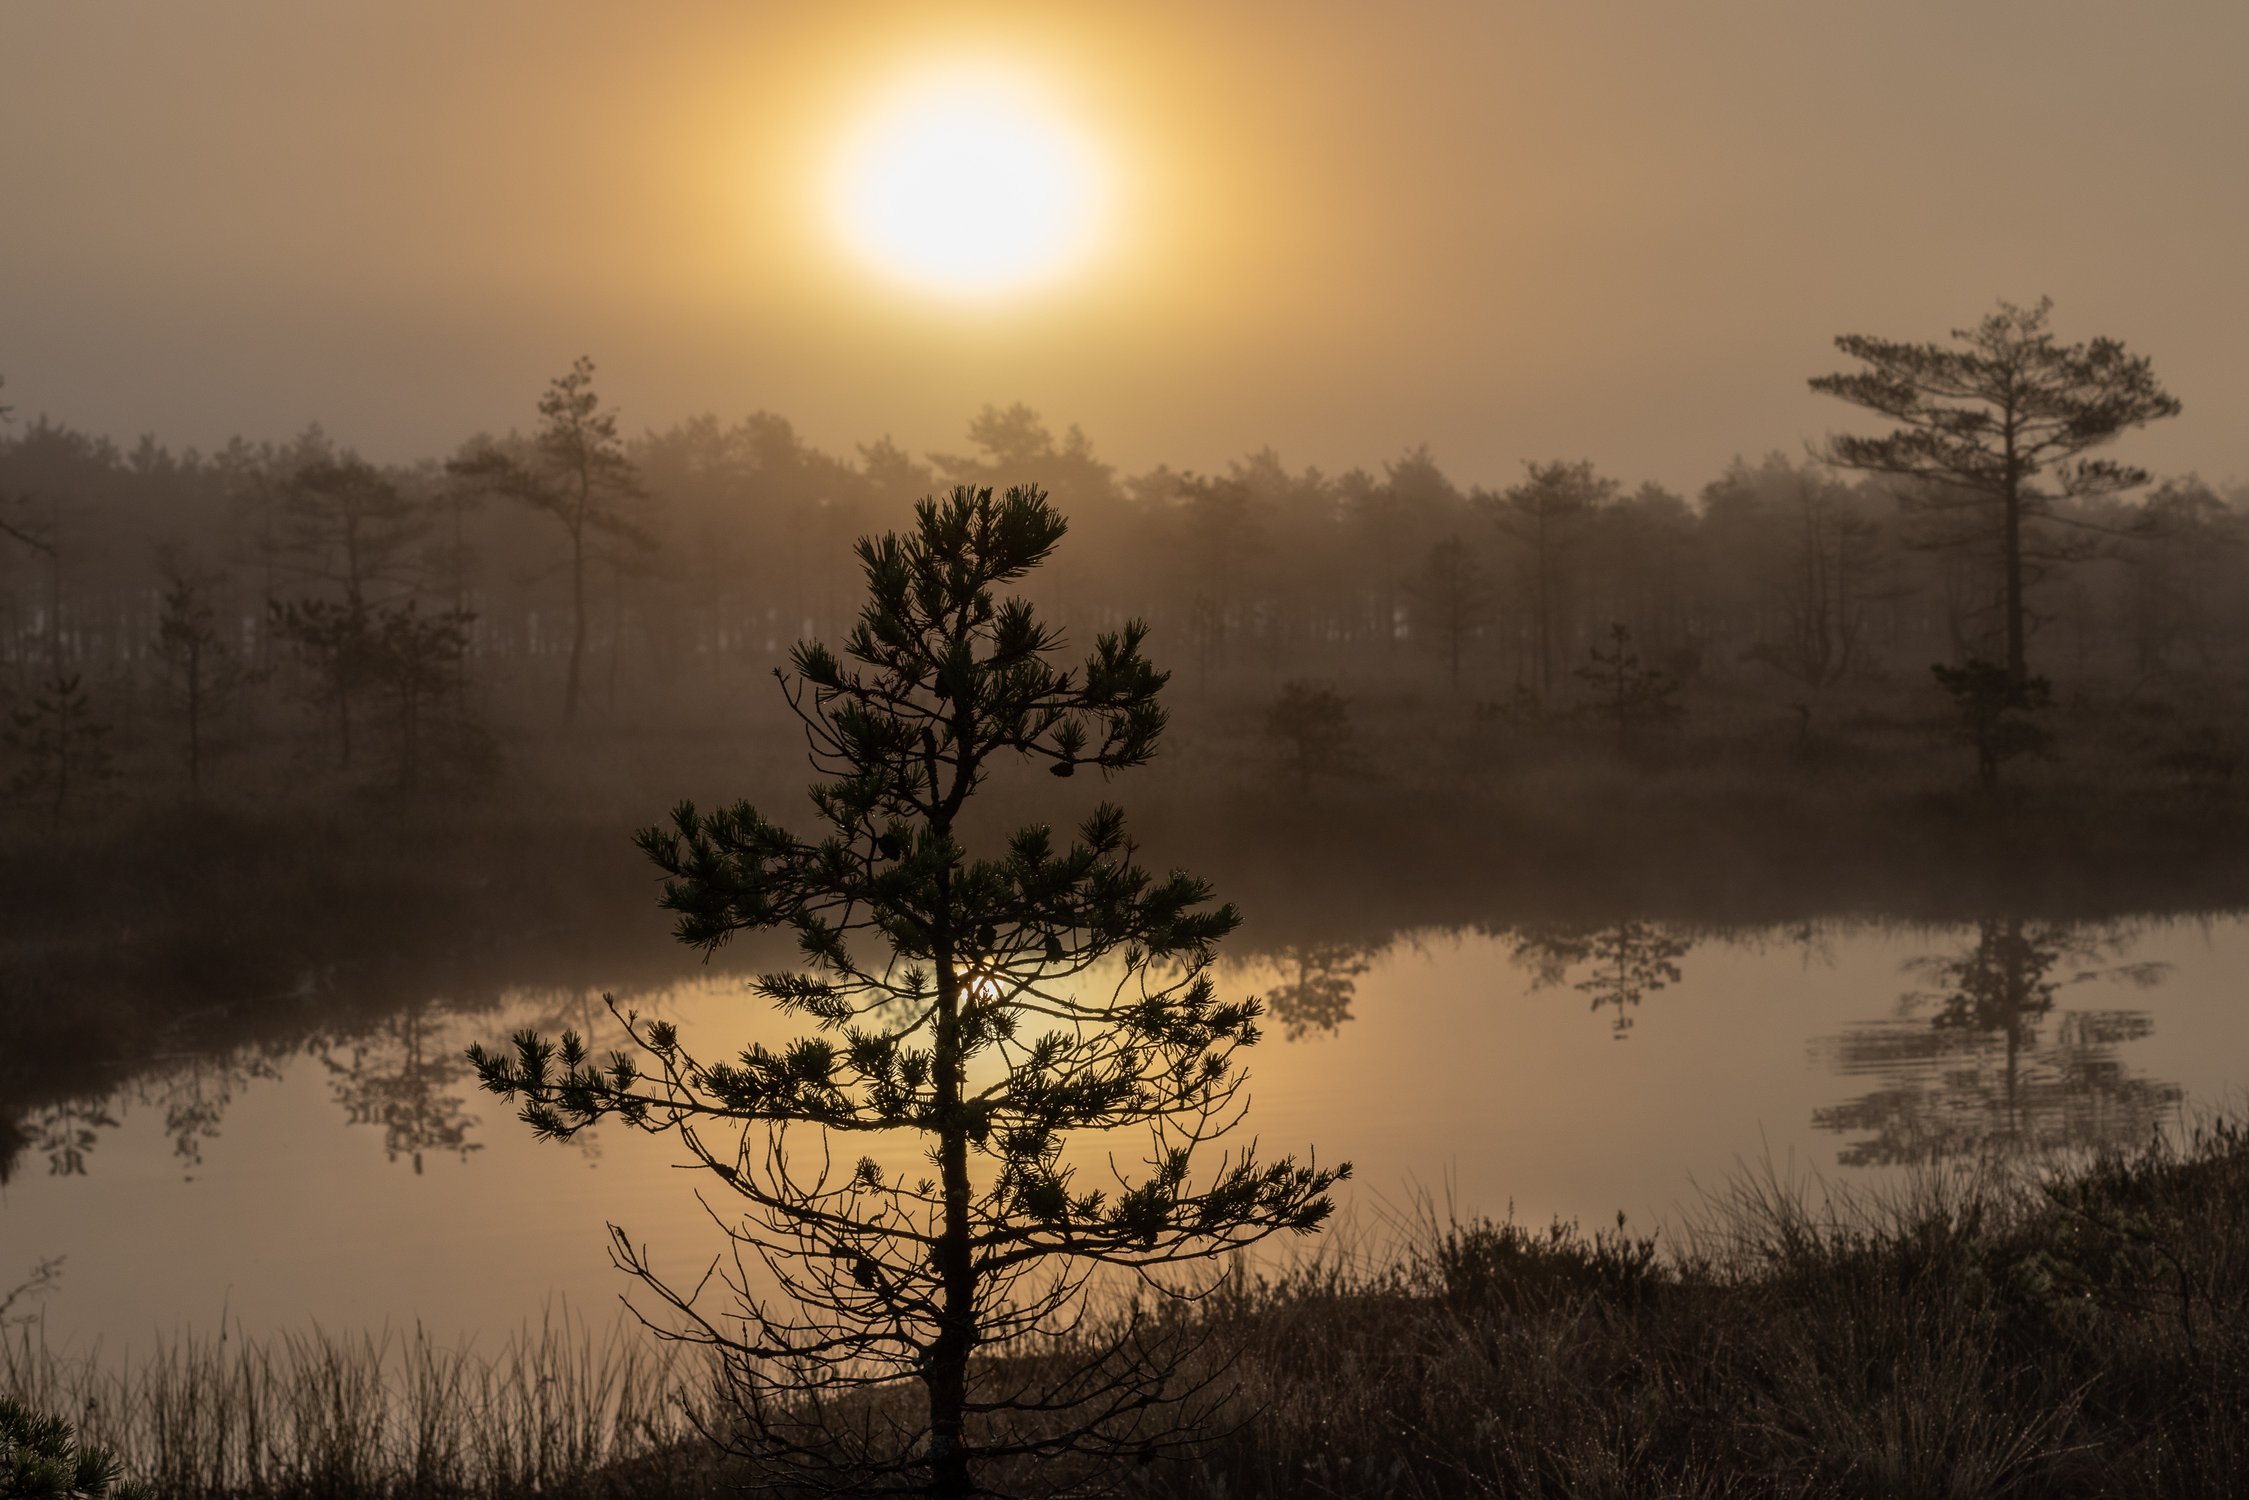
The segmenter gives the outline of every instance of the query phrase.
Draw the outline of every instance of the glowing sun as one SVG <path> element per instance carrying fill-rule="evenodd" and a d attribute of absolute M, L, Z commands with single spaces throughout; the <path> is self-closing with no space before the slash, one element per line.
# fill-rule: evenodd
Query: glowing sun
<path fill-rule="evenodd" d="M 1075 269 L 1097 245 L 1105 209 L 1105 173 L 1098 153 L 1071 123 L 1021 82 L 981 71 L 924 76 L 892 92 L 847 141 L 833 178 L 835 217 L 849 245 L 876 268 L 932 292 L 984 298 L 1029 289 Z"/>

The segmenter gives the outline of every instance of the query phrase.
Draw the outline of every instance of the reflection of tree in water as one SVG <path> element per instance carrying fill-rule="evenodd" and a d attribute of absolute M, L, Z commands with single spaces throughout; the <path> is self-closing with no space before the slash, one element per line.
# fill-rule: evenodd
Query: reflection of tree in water
<path fill-rule="evenodd" d="M 1659 923 L 1628 920 L 1593 928 L 1520 928 L 1512 936 L 1512 957 L 1529 969 L 1533 992 L 1567 983 L 1590 998 L 1592 1011 L 1613 1010 L 1612 1037 L 1622 1041 L 1634 1024 L 1633 1012 L 1645 997 L 1679 982 L 1684 974 L 1678 962 L 1695 945 L 1684 929 Z M 1583 970 L 1573 981 L 1572 970 Z"/>
<path fill-rule="evenodd" d="M 23 1155 L 34 1152 L 45 1155 L 50 1176 L 86 1175 L 101 1132 L 115 1130 L 134 1109 L 160 1110 L 176 1161 L 188 1175 L 202 1164 L 204 1146 L 217 1136 L 220 1121 L 239 1088 L 250 1080 L 279 1077 L 274 1057 L 262 1048 L 243 1048 L 231 1053 L 177 1057 L 107 1094 L 59 1101 L 34 1110 L 18 1120 L 0 1121 L 0 1185 L 4 1185 L 19 1167 Z"/>
<path fill-rule="evenodd" d="M 466 1081 L 468 1070 L 459 1047 L 445 1041 L 439 1031 L 442 1014 L 434 1001 L 416 1001 L 367 1031 L 339 1041 L 315 1043 L 315 1050 L 330 1073 L 335 1093 L 351 1125 L 372 1124 L 382 1127 L 387 1160 L 410 1159 L 416 1174 L 423 1172 L 425 1152 L 450 1151 L 464 1157 L 481 1146 L 467 1139 L 475 1120 L 464 1095 L 449 1086 Z"/>
<path fill-rule="evenodd" d="M 118 1124 L 107 1099 L 66 1100 L 32 1111 L 28 1116 L 7 1123 L 0 1146 L 0 1186 L 11 1180 L 23 1156 L 32 1152 L 45 1155 L 50 1175 L 70 1176 L 84 1175 L 99 1132 Z"/>
<path fill-rule="evenodd" d="M 1265 995 L 1270 1014 L 1282 1024 L 1288 1040 L 1298 1040 L 1314 1032 L 1333 1032 L 1352 1017 L 1350 1008 L 1356 992 L 1356 979 L 1372 967 L 1372 950 L 1341 944 L 1314 944 L 1284 946 L 1277 957 L 1284 974 L 1293 964 L 1295 979 L 1269 987 Z"/>
<path fill-rule="evenodd" d="M 1831 1043 L 1838 1072 L 1881 1079 L 1881 1085 L 1854 1101 L 1814 1111 L 1815 1127 L 1855 1137 L 1839 1154 L 1844 1165 L 1892 1165 L 1982 1153 L 2123 1144 L 2146 1138 L 2181 1097 L 2179 1086 L 2131 1075 L 2114 1054 L 2119 1046 L 2151 1034 L 2153 1019 L 2140 1010 L 2079 1010 L 2053 1015 L 2057 994 L 2064 987 L 2099 979 L 2150 988 L 2164 980 L 2167 965 L 2120 963 L 2133 935 L 2115 928 L 2083 928 L 2008 918 L 1979 921 L 1973 946 L 1955 954 L 1928 956 L 1908 966 L 1931 983 L 1901 997 L 1898 1018 L 1851 1029 Z"/>
<path fill-rule="evenodd" d="M 217 1137 L 221 1120 L 241 1087 L 255 1080 L 274 1080 L 280 1078 L 279 1054 L 267 1048 L 244 1048 L 225 1055 L 188 1057 L 161 1073 L 139 1081 L 130 1090 L 137 1105 L 162 1109 L 176 1160 L 187 1174 L 202 1165 L 204 1145 Z"/>
<path fill-rule="evenodd" d="M 364 1028 L 305 1041 L 298 1035 L 267 1038 L 227 1049 L 166 1051 L 142 1061 L 133 1077 L 104 1091 L 30 1105 L 12 1103 L 0 1092 L 0 1187 L 42 1156 L 51 1175 L 86 1175 L 102 1135 L 116 1130 L 139 1109 L 160 1112 L 176 1163 L 190 1176 L 202 1166 L 206 1147 L 218 1137 L 227 1112 L 248 1083 L 279 1079 L 294 1057 L 316 1057 L 327 1071 L 348 1123 L 381 1125 L 389 1159 L 409 1158 L 419 1173 L 427 1151 L 468 1152 L 479 1148 L 467 1138 L 476 1121 L 463 1095 L 450 1087 L 468 1079 L 468 1064 L 442 1030 L 451 1012 L 435 1001 L 421 1000 Z M 532 997 L 532 1024 L 555 1028 L 575 1023 L 591 1038 L 602 1038 L 608 1015 L 593 1016 L 586 996 L 573 991 Z"/>
<path fill-rule="evenodd" d="M 20 1160 L 32 1143 L 33 1137 L 27 1121 L 11 1112 L 0 1112 L 0 1187 L 5 1187 L 16 1174 Z"/>

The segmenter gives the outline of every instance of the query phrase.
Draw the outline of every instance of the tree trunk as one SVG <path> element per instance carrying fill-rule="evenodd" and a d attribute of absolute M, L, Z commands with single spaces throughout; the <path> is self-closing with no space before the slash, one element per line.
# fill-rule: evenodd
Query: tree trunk
<path fill-rule="evenodd" d="M 2003 493 L 2003 552 L 2007 665 L 2010 682 L 2019 686 L 2028 679 L 2022 529 L 2022 478 L 2018 468 L 2012 412 L 2009 413 L 2006 434 L 2006 462 Z"/>
<path fill-rule="evenodd" d="M 1625 642 L 1620 628 L 1615 640 L 1617 658 L 1614 697 L 1614 710 L 1620 751 L 1630 748 L 1630 720 L 1629 685 L 1625 655 Z"/>
<path fill-rule="evenodd" d="M 51 675 L 58 680 L 63 676 L 66 656 L 62 627 L 63 593 L 60 557 L 61 551 L 60 501 L 51 504 L 48 526 L 48 612 L 49 662 Z"/>
<path fill-rule="evenodd" d="M 416 788 L 418 775 L 418 690 L 411 683 L 401 690 L 401 750 L 400 789 L 409 792 Z"/>
<path fill-rule="evenodd" d="M 454 572 L 454 610 L 456 618 L 465 622 L 468 618 L 467 600 L 465 536 L 463 523 L 464 501 L 456 490 L 452 507 L 454 542 L 453 554 Z M 463 625 L 463 649 L 455 656 L 453 680 L 453 708 L 457 719 L 466 719 L 468 629 Z"/>
<path fill-rule="evenodd" d="M 583 523 L 582 517 L 572 528 L 573 631 L 567 674 L 563 718 L 566 725 L 574 723 L 578 705 L 582 667 L 587 635 L 585 588 L 585 557 Z"/>
<path fill-rule="evenodd" d="M 201 666 L 201 641 L 190 639 L 187 649 L 187 700 L 188 760 L 191 800 L 199 800 L 200 792 L 199 772 L 200 750 Z"/>
<path fill-rule="evenodd" d="M 56 781 L 54 798 L 50 812 L 50 829 L 59 833 L 69 789 L 72 754 L 72 716 L 66 699 L 56 717 L 57 730 Z"/>
<path fill-rule="evenodd" d="M 616 712 L 621 651 L 622 623 L 623 574 L 621 562 L 612 561 L 612 584 L 606 692 L 606 712 L 613 719 Z"/>
<path fill-rule="evenodd" d="M 939 1332 L 931 1347 L 926 1381 L 930 1399 L 930 1494 L 944 1500 L 966 1500 L 973 1492 L 963 1440 L 969 1358 L 975 1342 L 975 1275 L 971 1257 L 966 1128 L 960 1117 L 963 1087 L 959 1032 L 960 980 L 950 952 L 941 947 L 938 955 L 939 1011 L 934 1080 L 945 1218 L 936 1253 L 944 1286 L 944 1303 Z"/>
<path fill-rule="evenodd" d="M 2028 679 L 2023 565 L 2019 500 L 2010 495 L 2006 510 L 2005 557 L 2005 596 L 2007 664 L 2010 680 L 2018 685 Z"/>
<path fill-rule="evenodd" d="M 348 669 L 339 661 L 338 668 L 337 701 L 339 720 L 340 769 L 348 770 L 352 767 L 353 743 L 350 691 L 343 679 L 343 673 Z"/>
<path fill-rule="evenodd" d="M 1545 517 L 1541 515 L 1537 520 L 1535 552 L 1534 595 L 1535 620 L 1534 625 L 1540 696 L 1542 701 L 1550 700 L 1553 692 L 1553 669 L 1548 560 Z"/>

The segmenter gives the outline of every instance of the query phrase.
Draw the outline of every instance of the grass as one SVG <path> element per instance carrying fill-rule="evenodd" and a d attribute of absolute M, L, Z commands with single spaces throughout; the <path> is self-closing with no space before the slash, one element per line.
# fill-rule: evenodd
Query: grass
<path fill-rule="evenodd" d="M 1615 1230 L 1430 1221 L 1403 1258 L 1365 1274 L 1318 1267 L 1261 1286 L 1249 1298 L 1243 1400 L 1257 1418 L 1191 1469 L 1151 1481 L 1143 1494 L 1257 1496 L 2224 1496 L 2249 1488 L 2249 1136 L 2232 1124 L 2034 1181 L 1998 1173 L 1934 1174 L 1887 1198 L 1818 1197 L 1769 1177 L 1739 1179 L 1673 1247 Z"/>
<path fill-rule="evenodd" d="M 256 1343 L 229 1332 L 165 1343 L 124 1369 L 51 1351 L 28 1323 L 0 1344 L 0 1389 L 37 1410 L 69 1417 L 83 1438 L 122 1454 L 128 1473 L 164 1497 L 504 1497 L 672 1496 L 705 1493 L 713 1469 L 692 1437 L 697 1395 L 681 1366 L 623 1324 L 603 1334 L 560 1312 L 536 1330 L 524 1330 L 493 1355 L 444 1345 L 424 1331 L 341 1334 L 319 1332 Z"/>
<path fill-rule="evenodd" d="M 2036 1174 L 1996 1168 L 1931 1172 L 1879 1198 L 1744 1175 L 1668 1235 L 1420 1214 L 1380 1256 L 1324 1252 L 1290 1269 L 1236 1276 L 1202 1311 L 1229 1352 L 1226 1428 L 1188 1458 L 1108 1473 L 1122 1494 L 1171 1500 L 1387 1495 L 1409 1497 L 2221 1497 L 2249 1490 L 2249 1129 L 2218 1121 L 2183 1139 Z M 0 1358 L 0 1391 L 71 1416 L 167 1497 L 672 1497 L 720 1492 L 724 1475 L 691 1432 L 698 1387 L 624 1331 L 605 1340 L 561 1320 L 482 1360 L 415 1335 L 174 1344 L 120 1376 L 52 1356 L 25 1333 Z"/>

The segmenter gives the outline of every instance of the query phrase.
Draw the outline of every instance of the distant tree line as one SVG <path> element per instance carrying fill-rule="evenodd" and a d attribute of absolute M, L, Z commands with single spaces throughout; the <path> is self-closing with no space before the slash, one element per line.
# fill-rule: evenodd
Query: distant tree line
<path fill-rule="evenodd" d="M 1543 457 L 1486 484 L 1457 480 L 1422 446 L 1369 470 L 1292 469 L 1266 448 L 1208 474 L 1170 468 L 1121 474 L 1075 426 L 1058 433 L 1029 406 L 986 407 L 969 421 L 965 452 L 913 455 L 884 438 L 841 456 L 810 445 L 780 415 L 704 416 L 629 436 L 582 360 L 526 407 L 531 432 L 472 436 L 453 453 L 406 466 L 372 465 L 318 426 L 282 444 L 238 439 L 211 454 L 113 442 L 38 417 L 0 428 L 0 690 L 42 789 L 97 762 L 84 731 L 106 711 L 162 715 L 188 780 L 204 780 L 213 744 L 250 733 L 318 734 L 338 767 L 372 755 L 404 785 L 437 760 L 477 756 L 483 718 L 497 711 L 550 723 L 684 709 L 784 661 L 794 641 L 843 629 L 853 604 L 850 539 L 899 522 L 914 500 L 954 484 L 1044 485 L 1081 540 L 1038 590 L 1051 615 L 1080 634 L 1145 615 L 1182 688 L 1271 700 L 1285 681 L 1422 681 L 1477 702 L 1572 702 L 1625 629 L 1637 666 L 1686 687 L 1714 683 L 1800 701 L 1854 681 L 1926 678 L 1931 663 L 1999 662 L 2019 682 L 2029 660 L 2062 691 L 2230 671 L 2249 642 L 2249 490 L 2076 458 L 2084 417 L 2044 410 L 2062 484 L 2034 486 L 2025 470 L 1979 472 L 1956 450 L 1977 432 L 1904 388 L 1957 375 L 1943 347 L 1838 340 L 1867 369 L 1814 384 L 1905 423 L 1900 436 L 1838 440 L 1820 455 L 1738 458 L 1689 496 L 1606 473 L 1592 459 Z M 1963 334 L 2080 379 L 2109 345 L 2052 346 L 2041 308 L 2010 308 Z M 2105 436 L 2177 409 L 2148 379 Z M 1943 441 L 1916 446 L 1916 420 Z M 74 734 L 87 756 L 63 765 Z"/>

